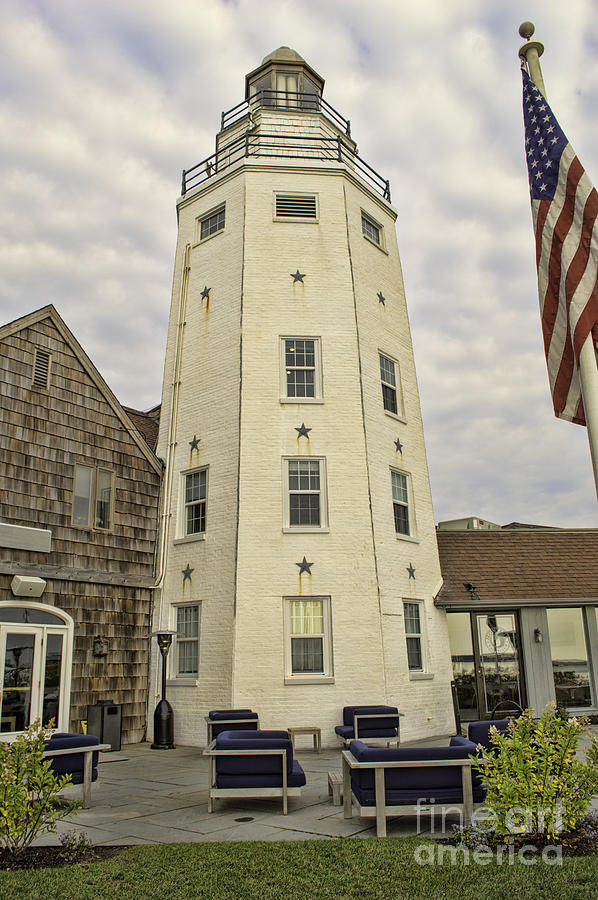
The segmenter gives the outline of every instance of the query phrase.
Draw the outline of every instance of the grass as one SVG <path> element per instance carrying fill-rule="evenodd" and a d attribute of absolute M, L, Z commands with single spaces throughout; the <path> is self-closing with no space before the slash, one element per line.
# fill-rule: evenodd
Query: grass
<path fill-rule="evenodd" d="M 352 839 L 286 842 L 248 842 L 147 845 L 128 848 L 119 855 L 97 863 L 54 869 L 0 872 L 0 899 L 23 900 L 27 898 L 93 900 L 104 898 L 165 898 L 169 900 L 189 900 L 206 897 L 215 900 L 275 900 L 306 900 L 310 898 L 368 898 L 404 898 L 408 900 L 456 898 L 463 900 L 493 900 L 558 897 L 563 900 L 597 897 L 598 857 L 565 858 L 561 865 L 506 863 L 498 866 L 493 859 L 488 865 L 418 865 L 413 855 L 424 844 L 428 853 L 437 852 L 437 845 L 416 837 L 374 840 Z"/>

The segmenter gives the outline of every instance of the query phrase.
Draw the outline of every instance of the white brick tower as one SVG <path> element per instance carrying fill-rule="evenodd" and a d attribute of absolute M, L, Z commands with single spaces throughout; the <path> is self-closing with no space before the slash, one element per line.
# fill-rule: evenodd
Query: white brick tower
<path fill-rule="evenodd" d="M 178 239 L 166 360 L 158 452 L 165 462 L 162 540 L 154 628 L 177 631 L 169 658 L 168 698 L 174 709 L 176 742 L 201 746 L 205 741 L 204 715 L 212 708 L 250 707 L 259 713 L 262 728 L 320 725 L 324 744 L 333 744 L 343 705 L 388 703 L 400 707 L 405 738 L 451 732 L 453 725 L 450 685 L 451 670 L 445 615 L 433 603 L 441 583 L 415 368 L 388 183 L 358 156 L 348 122 L 322 98 L 323 79 L 294 51 L 282 46 L 246 77 L 246 99 L 223 116 L 214 155 L 183 174 L 183 193 L 178 202 Z"/>

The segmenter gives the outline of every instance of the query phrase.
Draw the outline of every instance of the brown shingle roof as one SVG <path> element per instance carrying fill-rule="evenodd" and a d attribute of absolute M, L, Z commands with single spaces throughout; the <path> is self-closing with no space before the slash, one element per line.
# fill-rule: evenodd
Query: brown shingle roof
<path fill-rule="evenodd" d="M 436 601 L 439 606 L 464 607 L 496 605 L 511 600 L 523 601 L 592 599 L 598 604 L 598 530 L 511 530 L 468 532 L 437 532 L 440 560 L 444 585 Z M 475 585 L 480 601 L 472 603 L 471 595 L 463 588 L 466 581 Z"/>
<path fill-rule="evenodd" d="M 147 412 L 140 411 L 124 406 L 122 407 L 125 411 L 143 437 L 150 448 L 155 452 L 158 437 L 159 425 L 159 406 Z"/>

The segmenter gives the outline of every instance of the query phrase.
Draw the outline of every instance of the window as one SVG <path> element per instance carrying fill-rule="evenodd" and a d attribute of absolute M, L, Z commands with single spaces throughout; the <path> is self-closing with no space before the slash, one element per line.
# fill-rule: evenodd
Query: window
<path fill-rule="evenodd" d="M 398 365 L 396 362 L 384 354 L 379 353 L 380 365 L 380 372 L 383 402 L 383 406 L 386 411 L 395 415 L 400 415 L 399 399 L 397 379 Z"/>
<path fill-rule="evenodd" d="M 287 674 L 291 676 L 332 676 L 331 628 L 330 623 L 330 598 L 321 597 L 308 599 L 296 598 L 286 599 L 287 639 Z"/>
<path fill-rule="evenodd" d="M 548 625 L 556 701 L 558 705 L 568 708 L 593 706 L 590 672 L 588 657 L 586 625 L 584 618 L 584 611 L 579 608 L 547 608 Z"/>
<path fill-rule="evenodd" d="M 198 675 L 199 654 L 199 633 L 200 611 L 199 605 L 185 605 L 176 607 L 177 620 L 176 625 L 176 676 L 181 677 L 190 677 Z"/>
<path fill-rule="evenodd" d="M 381 239 L 382 235 L 382 227 L 372 219 L 363 213 L 361 214 L 362 231 L 363 235 L 381 247 L 382 241 Z"/>
<path fill-rule="evenodd" d="M 319 338 L 282 338 L 281 343 L 282 369 L 281 386 L 281 400 L 295 400 L 301 402 L 309 402 L 321 400 L 322 394 L 321 363 L 320 342 Z"/>
<path fill-rule="evenodd" d="M 35 351 L 32 375 L 32 387 L 47 389 L 49 381 L 50 361 L 50 353 L 39 349 Z"/>
<path fill-rule="evenodd" d="M 315 195 L 299 195 L 275 194 L 275 217 L 281 219 L 307 219 L 317 221 L 317 203 Z"/>
<path fill-rule="evenodd" d="M 408 665 L 409 671 L 420 671 L 424 669 L 423 662 L 421 612 L 421 608 L 422 604 L 418 602 L 404 602 L 404 620 L 407 650 Z"/>
<path fill-rule="evenodd" d="M 114 473 L 106 469 L 76 464 L 75 469 L 75 477 L 72 522 L 76 526 L 90 527 L 100 530 L 110 530 L 112 526 L 113 510 L 113 487 Z"/>
<path fill-rule="evenodd" d="M 395 533 L 402 535 L 410 536 L 411 532 L 411 528 L 409 504 L 409 484 L 407 475 L 397 471 L 391 470 L 392 490 Z"/>
<path fill-rule="evenodd" d="M 184 533 L 187 536 L 205 533 L 206 527 L 207 477 L 207 470 L 206 468 L 183 474 Z"/>
<path fill-rule="evenodd" d="M 286 528 L 306 530 L 314 530 L 326 527 L 327 523 L 327 515 L 325 491 L 325 460 L 309 458 L 285 459 L 286 478 L 287 484 L 284 523 Z"/>
<path fill-rule="evenodd" d="M 203 240 L 224 229 L 225 223 L 225 207 L 224 205 L 211 212 L 199 220 L 200 232 L 199 239 Z"/>

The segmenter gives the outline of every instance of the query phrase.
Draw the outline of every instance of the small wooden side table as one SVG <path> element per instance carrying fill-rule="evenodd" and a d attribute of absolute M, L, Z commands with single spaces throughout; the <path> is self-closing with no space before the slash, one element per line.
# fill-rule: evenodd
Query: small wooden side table
<path fill-rule="evenodd" d="M 290 727 L 287 729 L 293 746 L 293 751 L 295 751 L 295 737 L 299 734 L 311 734 L 313 737 L 313 750 L 319 753 L 321 752 L 321 728 L 314 726 L 298 726 L 296 727 Z"/>

